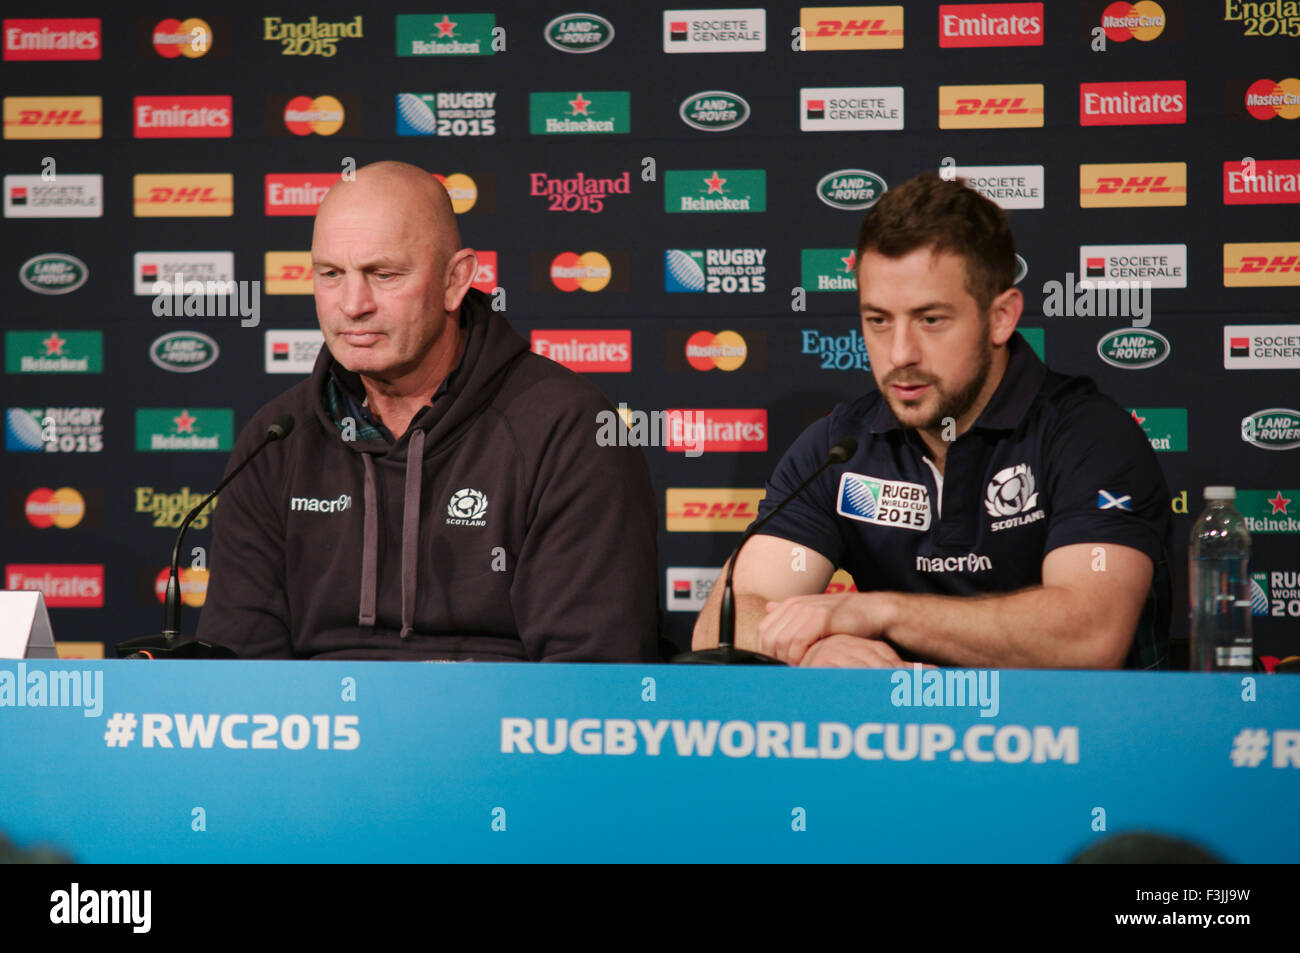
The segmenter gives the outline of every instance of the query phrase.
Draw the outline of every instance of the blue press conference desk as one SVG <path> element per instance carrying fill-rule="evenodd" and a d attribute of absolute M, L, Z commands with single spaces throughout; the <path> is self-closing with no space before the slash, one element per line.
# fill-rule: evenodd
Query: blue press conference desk
<path fill-rule="evenodd" d="M 498 664 L 56 661 L 0 662 L 0 830 L 22 846 L 53 845 L 86 862 L 785 861 L 1062 861 L 1112 833 L 1143 828 L 1188 838 L 1236 862 L 1300 862 L 1300 678 L 1113 672 L 985 672 L 983 700 L 956 697 L 957 678 L 935 688 L 918 672 Z"/>

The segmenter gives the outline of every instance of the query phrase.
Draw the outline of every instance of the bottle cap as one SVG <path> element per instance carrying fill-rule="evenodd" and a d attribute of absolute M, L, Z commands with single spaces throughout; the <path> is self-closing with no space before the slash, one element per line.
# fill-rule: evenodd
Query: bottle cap
<path fill-rule="evenodd" d="M 1205 486 L 1203 493 L 1205 500 L 1235 500 L 1236 496 L 1236 491 L 1234 487 L 1228 486 Z"/>

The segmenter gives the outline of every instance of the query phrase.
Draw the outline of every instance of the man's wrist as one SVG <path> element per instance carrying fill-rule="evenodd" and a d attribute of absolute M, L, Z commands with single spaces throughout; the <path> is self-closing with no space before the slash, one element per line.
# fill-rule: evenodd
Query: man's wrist
<path fill-rule="evenodd" d="M 863 593 L 866 598 L 864 609 L 870 619 L 875 638 L 893 638 L 899 618 L 901 617 L 900 594 L 886 591 Z"/>

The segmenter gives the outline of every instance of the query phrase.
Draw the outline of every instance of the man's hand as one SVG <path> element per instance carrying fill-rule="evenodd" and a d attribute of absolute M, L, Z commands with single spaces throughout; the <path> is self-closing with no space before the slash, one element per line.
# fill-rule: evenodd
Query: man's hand
<path fill-rule="evenodd" d="M 834 595 L 813 595 L 792 597 L 780 602 L 766 603 L 767 614 L 758 627 L 758 651 L 792 665 L 800 665 L 805 654 L 820 639 L 839 634 L 867 639 L 884 634 L 883 618 L 874 610 L 871 595 L 864 593 L 846 593 Z"/>
<path fill-rule="evenodd" d="M 878 639 L 862 638 L 845 634 L 833 634 L 818 640 L 806 651 L 799 663 L 800 667 L 886 668 L 891 669 L 905 669 L 909 666 L 902 661 L 889 644 Z"/>

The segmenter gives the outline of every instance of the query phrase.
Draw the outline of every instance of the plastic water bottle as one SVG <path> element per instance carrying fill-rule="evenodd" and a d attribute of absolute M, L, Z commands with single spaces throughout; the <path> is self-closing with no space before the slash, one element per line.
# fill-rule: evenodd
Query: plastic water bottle
<path fill-rule="evenodd" d="M 1190 666 L 1193 671 L 1244 671 L 1253 668 L 1249 564 L 1250 538 L 1245 522 L 1233 505 L 1236 495 L 1234 487 L 1210 486 L 1203 489 L 1207 505 L 1192 527 L 1189 544 Z"/>

